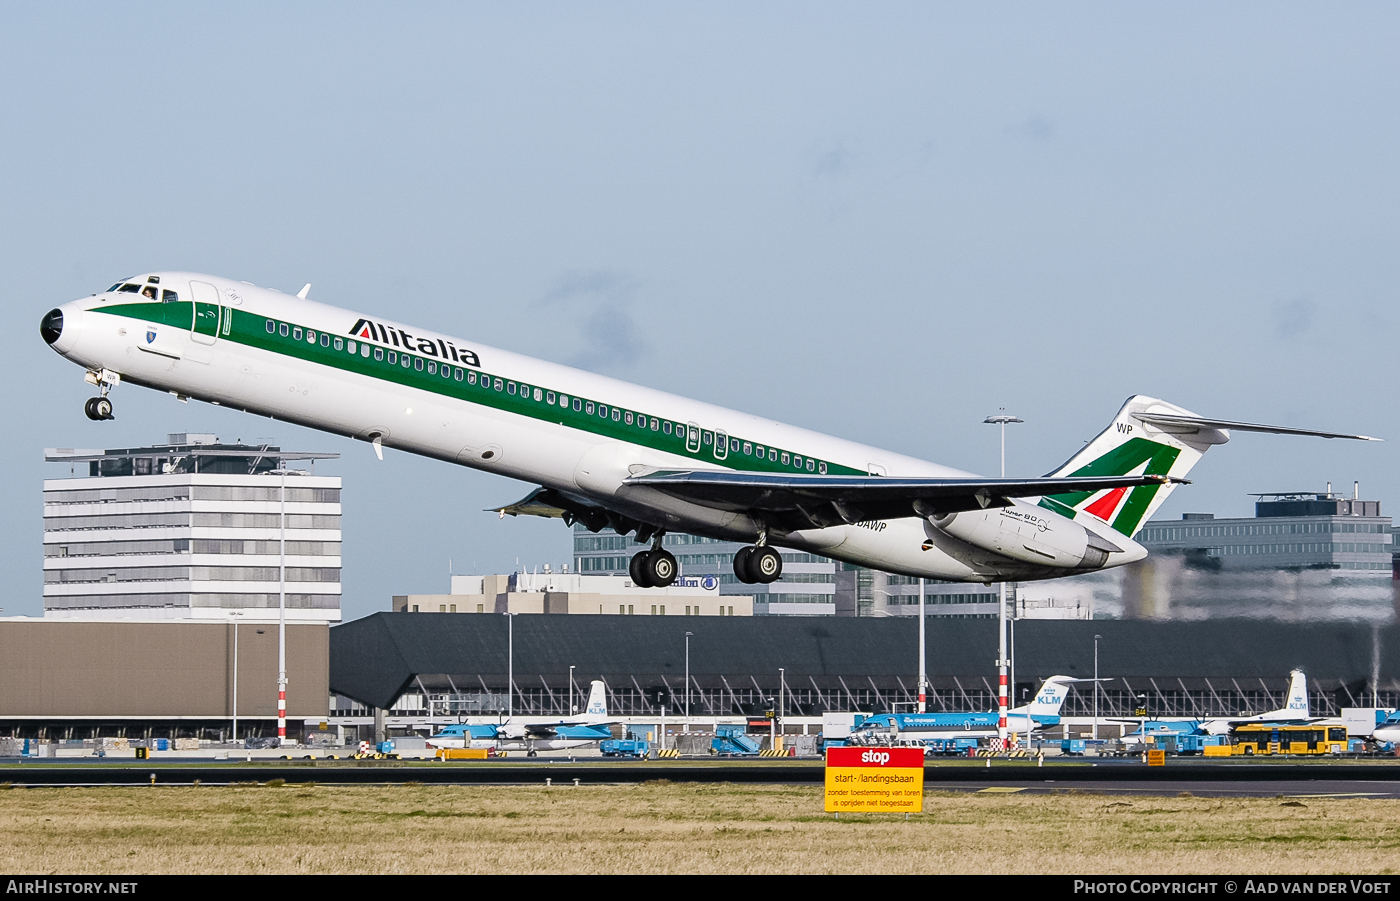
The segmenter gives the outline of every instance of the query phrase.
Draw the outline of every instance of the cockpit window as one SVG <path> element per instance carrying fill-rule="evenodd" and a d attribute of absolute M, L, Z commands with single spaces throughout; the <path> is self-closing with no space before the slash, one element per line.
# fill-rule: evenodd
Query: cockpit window
<path fill-rule="evenodd" d="M 123 284 L 119 282 L 108 288 L 106 293 L 112 293 L 117 291 Z"/>
<path fill-rule="evenodd" d="M 127 283 L 120 286 L 117 290 L 123 293 L 136 293 L 140 291 L 140 286 L 136 284 Z"/>
<path fill-rule="evenodd" d="M 144 296 L 153 300 L 157 299 L 157 288 L 152 285 L 147 285 L 139 292 Z"/>
<path fill-rule="evenodd" d="M 162 301 L 165 303 L 171 303 L 178 302 L 178 296 L 177 292 L 168 290 L 162 290 Z"/>

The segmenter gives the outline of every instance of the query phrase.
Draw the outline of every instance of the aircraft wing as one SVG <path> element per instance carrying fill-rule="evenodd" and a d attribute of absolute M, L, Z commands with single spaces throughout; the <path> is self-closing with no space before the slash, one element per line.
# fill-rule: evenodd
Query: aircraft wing
<path fill-rule="evenodd" d="M 716 508 L 777 514 L 797 528 L 823 527 L 837 524 L 955 512 L 1008 505 L 1010 498 L 1186 482 L 1181 479 L 1159 475 L 1066 478 L 998 479 L 919 478 L 748 473 L 725 470 L 662 470 L 630 476 L 624 485 L 648 487 L 677 498 Z"/>

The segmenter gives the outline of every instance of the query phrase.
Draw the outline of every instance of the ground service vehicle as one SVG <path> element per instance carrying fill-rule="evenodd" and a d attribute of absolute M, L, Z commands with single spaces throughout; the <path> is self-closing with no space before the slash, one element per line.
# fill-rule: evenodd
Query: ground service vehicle
<path fill-rule="evenodd" d="M 1237 727 L 1230 735 L 1234 756 L 1275 755 L 1317 755 L 1346 753 L 1348 749 L 1348 736 L 1345 727 L 1306 724 L 1298 725 L 1252 723 Z"/>

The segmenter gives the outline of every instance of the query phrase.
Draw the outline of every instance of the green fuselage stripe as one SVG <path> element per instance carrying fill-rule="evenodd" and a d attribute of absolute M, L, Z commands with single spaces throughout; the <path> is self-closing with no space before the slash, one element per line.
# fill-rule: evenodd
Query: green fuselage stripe
<path fill-rule="evenodd" d="M 217 339 L 364 376 L 637 445 L 741 471 L 795 474 L 808 472 L 806 462 L 812 458 L 729 434 L 730 444 L 737 440 L 740 447 L 721 458 L 713 454 L 714 429 L 702 430 L 712 443 L 701 443 L 698 451 L 687 450 L 685 422 L 615 406 L 609 402 L 586 398 L 552 387 L 524 383 L 442 358 L 390 348 L 377 343 L 365 345 L 360 339 L 329 333 L 333 345 L 324 347 L 320 342 L 322 331 L 224 306 L 225 321 Z M 188 302 L 170 303 L 132 303 L 96 308 L 93 312 L 105 313 L 190 331 L 194 306 Z M 813 473 L 823 462 L 829 475 L 865 475 L 865 471 L 834 463 L 813 460 Z M 570 398 L 569 407 L 533 400 L 536 389 L 545 397 L 550 392 Z M 457 370 L 476 374 L 476 384 L 441 376 L 443 370 Z M 358 344 L 356 354 L 333 348 L 336 339 Z M 301 330 L 301 340 L 279 334 L 282 325 Z M 438 374 L 427 374 L 427 363 L 437 364 Z M 400 359 L 395 365 L 386 361 L 391 351 Z M 306 340 L 307 331 L 317 334 L 315 344 Z M 383 350 L 385 359 L 374 359 L 375 350 Z M 607 419 L 597 414 L 602 406 L 608 410 Z M 673 433 L 664 433 L 664 424 L 670 421 Z M 365 346 L 371 348 L 369 357 L 358 351 Z M 269 334 L 265 325 L 273 321 L 275 331 Z M 791 464 L 798 456 L 804 461 L 801 467 Z M 631 413 L 635 424 L 627 424 L 624 417 Z M 574 410 L 573 399 L 580 400 L 581 410 Z M 644 416 L 648 425 L 643 429 L 637 422 Z M 765 452 L 761 458 L 755 452 L 760 445 Z M 512 394 L 506 389 L 514 383 L 517 392 Z M 744 446 L 756 449 L 745 455 Z M 411 365 L 401 365 L 406 357 Z"/>

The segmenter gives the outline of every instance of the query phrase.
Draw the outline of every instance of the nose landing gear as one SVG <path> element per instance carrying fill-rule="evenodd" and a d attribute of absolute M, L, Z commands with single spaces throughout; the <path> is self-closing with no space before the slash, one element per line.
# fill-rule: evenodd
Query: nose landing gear
<path fill-rule="evenodd" d="M 89 371 L 85 373 L 85 382 L 98 386 L 101 393 L 99 397 L 90 398 L 85 403 L 84 410 L 85 414 L 90 420 L 103 421 L 114 419 L 112 404 L 107 395 L 121 380 L 120 374 L 106 369 L 97 372 Z"/>
<path fill-rule="evenodd" d="M 106 396 L 89 398 L 85 403 L 84 411 L 88 419 L 96 421 L 114 420 L 111 401 Z"/>

